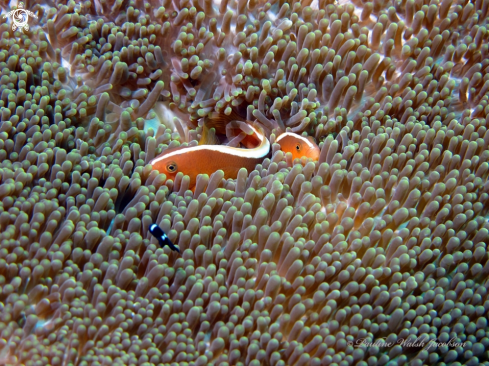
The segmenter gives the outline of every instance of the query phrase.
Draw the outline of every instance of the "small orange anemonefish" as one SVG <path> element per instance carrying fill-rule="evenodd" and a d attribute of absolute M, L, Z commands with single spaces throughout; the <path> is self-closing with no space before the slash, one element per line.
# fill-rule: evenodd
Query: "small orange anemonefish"
<path fill-rule="evenodd" d="M 215 135 L 209 134 L 209 127 L 205 126 L 200 144 L 196 146 L 171 148 L 166 150 L 150 162 L 154 169 L 166 175 L 168 179 L 174 180 L 179 171 L 190 177 L 190 188 L 194 188 L 198 174 L 211 174 L 218 170 L 224 171 L 224 179 L 230 178 L 235 179 L 240 169 L 245 168 L 250 172 L 268 156 L 270 151 L 270 143 L 262 129 L 248 124 L 253 131 L 253 135 L 247 135 L 240 143 L 247 147 L 246 149 L 214 144 L 212 142 L 218 143 Z M 291 152 L 294 159 L 305 156 L 314 160 L 318 160 L 320 152 L 319 148 L 311 138 L 307 138 L 291 132 L 285 132 L 277 137 L 276 142 L 284 153 Z"/>
<path fill-rule="evenodd" d="M 314 161 L 318 161 L 320 154 L 320 150 L 318 146 L 310 136 L 306 137 L 290 132 L 285 132 L 277 137 L 275 142 L 281 146 L 281 149 L 284 153 L 291 152 L 293 161 L 297 158 L 306 157 L 311 159 Z"/>

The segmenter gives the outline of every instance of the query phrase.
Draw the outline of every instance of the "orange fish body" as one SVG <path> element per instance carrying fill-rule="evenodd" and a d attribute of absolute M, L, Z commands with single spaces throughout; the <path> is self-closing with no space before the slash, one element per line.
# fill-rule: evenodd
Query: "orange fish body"
<path fill-rule="evenodd" d="M 276 142 L 278 144 L 281 146 L 281 150 L 285 153 L 290 152 L 294 161 L 297 158 L 306 157 L 311 159 L 315 161 L 319 160 L 320 150 L 316 143 L 309 138 L 293 133 L 289 132 L 285 132 L 277 137 Z"/>
<path fill-rule="evenodd" d="M 189 147 L 180 147 L 168 150 L 164 152 L 150 162 L 154 169 L 166 175 L 168 179 L 174 180 L 179 171 L 190 177 L 190 189 L 195 186 L 198 174 L 208 174 L 209 176 L 217 170 L 223 170 L 225 179 L 231 178 L 235 179 L 240 169 L 245 168 L 250 172 L 267 156 L 270 150 L 270 143 L 262 131 L 256 131 L 255 135 L 246 137 L 245 145 L 249 145 L 254 140 L 259 143 L 256 148 L 245 149 L 219 145 L 201 145 Z"/>

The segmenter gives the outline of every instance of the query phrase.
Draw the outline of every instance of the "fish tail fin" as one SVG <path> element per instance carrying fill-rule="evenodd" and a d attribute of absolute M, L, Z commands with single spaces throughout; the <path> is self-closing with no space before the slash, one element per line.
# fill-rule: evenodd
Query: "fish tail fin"
<path fill-rule="evenodd" d="M 251 133 L 246 136 L 241 143 L 247 148 L 249 149 L 257 147 L 266 137 L 265 133 L 262 127 L 258 124 L 251 123 L 247 120 L 247 125 L 251 127 Z"/>
<path fill-rule="evenodd" d="M 200 141 L 199 140 L 199 145 L 218 145 L 221 143 L 220 142 L 216 135 L 216 131 L 215 128 L 210 128 L 205 124 L 204 124 Z"/>
<path fill-rule="evenodd" d="M 177 251 L 179 254 L 180 252 L 179 248 L 172 243 L 171 242 L 166 244 L 172 251 Z"/>

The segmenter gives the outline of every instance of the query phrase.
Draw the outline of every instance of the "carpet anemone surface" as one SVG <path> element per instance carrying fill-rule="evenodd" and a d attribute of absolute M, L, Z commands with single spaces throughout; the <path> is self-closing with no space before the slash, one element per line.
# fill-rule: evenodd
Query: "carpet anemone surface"
<path fill-rule="evenodd" d="M 474 365 L 489 364 L 489 255 L 489 131 L 489 0 L 435 0 L 155 0 L 27 1 L 21 6 L 38 17 L 29 16 L 29 29 L 12 29 L 12 17 L 0 17 L 0 365 L 46 366 L 91 365 L 222 365 L 279 366 Z M 238 145 L 248 128 L 245 120 L 260 128 L 271 142 L 271 153 L 252 170 L 239 169 L 236 179 L 227 178 L 223 170 L 197 176 L 195 188 L 183 171 L 171 179 L 148 163 L 168 149 L 197 145 L 208 123 L 220 126 L 220 142 Z M 293 158 L 274 141 L 286 131 L 312 138 L 322 150 L 318 160 Z M 160 245 L 148 230 L 156 222 L 179 248 L 180 254 Z M 2 16 L 21 7 L 17 1 L 0 0 Z"/>

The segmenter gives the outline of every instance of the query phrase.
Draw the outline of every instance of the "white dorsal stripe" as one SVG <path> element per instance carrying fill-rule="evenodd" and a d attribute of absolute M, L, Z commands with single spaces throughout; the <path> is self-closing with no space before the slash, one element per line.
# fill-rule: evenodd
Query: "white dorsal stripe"
<path fill-rule="evenodd" d="M 264 137 L 264 136 L 255 129 L 252 125 L 248 125 L 254 132 L 257 137 L 259 138 L 260 142 L 262 142 Z"/>
<path fill-rule="evenodd" d="M 300 139 L 302 141 L 306 143 L 310 148 L 314 148 L 314 145 L 306 138 L 300 135 L 294 133 L 286 132 L 280 135 L 276 138 L 276 142 L 279 143 L 280 140 L 288 136 L 289 136 Z"/>
<path fill-rule="evenodd" d="M 200 151 L 204 152 L 207 151 L 218 152 L 226 154 L 233 156 L 238 156 L 244 158 L 252 158 L 256 159 L 265 157 L 269 153 L 270 149 L 270 145 L 269 140 L 265 138 L 252 127 L 250 126 L 256 133 L 261 142 L 260 146 L 252 149 L 244 149 L 231 147 L 227 146 L 217 145 L 201 145 L 185 148 L 172 152 L 165 154 L 158 158 L 155 158 L 152 162 L 152 164 L 156 163 L 161 160 L 182 155 L 190 151 Z"/>

